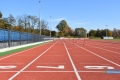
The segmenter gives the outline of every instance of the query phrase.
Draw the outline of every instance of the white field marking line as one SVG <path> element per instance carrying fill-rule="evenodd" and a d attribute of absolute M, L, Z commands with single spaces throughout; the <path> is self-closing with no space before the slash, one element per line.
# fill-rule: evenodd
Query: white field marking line
<path fill-rule="evenodd" d="M 78 63 L 81 64 L 92 64 L 97 65 L 95 64 L 100 65 L 109 65 L 111 64 L 106 64 L 94 63 Z"/>
<path fill-rule="evenodd" d="M 0 66 L 0 69 L 9 69 L 16 68 L 18 66 Z"/>
<path fill-rule="evenodd" d="M 65 56 L 63 55 L 44 55 L 47 56 Z"/>
<path fill-rule="evenodd" d="M 115 54 L 120 54 L 119 52 L 117 52 L 105 49 L 98 47 L 93 46 L 86 44 L 85 45 L 96 48 L 103 50 L 110 52 L 117 53 Z M 81 44 L 81 43 L 80 42 L 80 44 Z"/>
<path fill-rule="evenodd" d="M 110 45 L 115 44 L 119 44 L 120 42 L 113 42 L 101 41 L 97 41 L 103 43 L 108 42 L 106 44 Z M 118 47 L 118 46 L 117 45 L 117 47 Z"/>
<path fill-rule="evenodd" d="M 42 45 L 38 46 L 25 50 L 18 52 L 17 52 L 14 54 L 9 55 L 5 57 L 0 58 L 0 60 L 2 60 L 9 57 L 22 53 L 33 49 L 41 46 L 44 45 L 43 43 Z"/>
<path fill-rule="evenodd" d="M 67 48 L 70 49 L 78 49 L 76 48 Z"/>
<path fill-rule="evenodd" d="M 44 54 L 55 45 L 55 44 L 51 46 L 47 49 L 47 50 L 42 53 L 37 57 L 28 64 L 18 72 L 15 74 L 10 78 L 7 80 L 12 80 L 14 78 L 24 70 L 28 67 L 33 63 Z M 57 42 L 56 41 L 56 43 L 57 43 Z"/>
<path fill-rule="evenodd" d="M 25 64 L 23 63 L 0 63 L 0 65 L 3 64 Z"/>
<path fill-rule="evenodd" d="M 37 56 L 35 55 L 18 55 L 21 56 Z"/>
<path fill-rule="evenodd" d="M 111 63 L 120 67 L 120 65 L 114 62 L 103 57 L 97 54 L 96 54 L 93 52 L 84 48 L 80 46 L 75 44 L 77 46 L 88 52 L 89 52 L 99 57 L 100 58 L 101 58 Z M 72 44 L 71 41 L 70 43 Z"/>
<path fill-rule="evenodd" d="M 118 47 L 119 46 L 120 43 L 115 43 L 111 42 L 107 43 L 104 41 L 105 42 L 100 42 L 99 44 L 103 44 L 104 43 L 108 46 L 110 45 L 117 44 L 118 46 L 115 47 Z M 93 42 L 97 44 L 99 42 Z"/>
<path fill-rule="evenodd" d="M 81 78 L 76 68 L 72 59 L 66 46 L 64 42 L 64 46 L 65 48 L 67 53 L 71 63 L 76 75 L 77 79 L 80 80 L 81 80 Z"/>
<path fill-rule="evenodd" d="M 73 72 L 74 74 L 74 71 L 22 71 L 22 73 L 41 73 L 39 72 L 43 73 L 44 72 L 48 73 L 51 72 L 49 73 L 53 72 L 57 73 L 58 72 L 62 73 L 66 72 L 69 73 Z M 77 71 L 80 72 L 86 72 L 86 73 L 90 72 L 94 72 L 99 73 L 100 72 L 105 73 L 105 71 Z M 10 73 L 17 72 L 19 71 L 0 71 L 0 73 L 7 73 L 12 72 Z"/>
<path fill-rule="evenodd" d="M 104 45 L 100 43 L 101 44 L 96 44 L 98 43 L 94 44 L 94 46 L 98 45 L 96 46 L 103 45 L 99 47 L 103 47 L 108 48 L 120 49 L 120 48 L 118 48 L 110 46 L 110 44 L 108 45 Z M 89 43 L 89 45 L 90 45 L 90 44 Z M 118 46 L 117 45 L 117 47 L 118 47 Z"/>
<path fill-rule="evenodd" d="M 80 72 L 91 73 L 91 72 L 100 73 L 105 73 L 105 71 L 77 71 Z"/>
<path fill-rule="evenodd" d="M 59 69 L 64 69 L 64 65 L 58 65 L 57 67 L 49 66 L 36 66 L 36 68 L 48 68 Z"/>
<path fill-rule="evenodd" d="M 112 47 L 108 45 L 104 45 L 99 47 L 114 48 L 114 49 L 120 49 L 120 48 Z M 98 44 L 95 44 L 94 46 L 96 45 L 99 46 Z M 101 45 L 102 45 L 102 44 Z M 108 47 L 109 46 L 109 47 Z"/>
<path fill-rule="evenodd" d="M 105 60 L 111 63 L 120 67 L 120 65 L 114 62 L 103 57 L 97 54 L 96 54 L 93 52 L 82 47 L 75 44 L 77 46 L 88 52 L 89 52 Z"/>
<path fill-rule="evenodd" d="M 105 68 L 110 69 L 114 69 L 114 67 L 108 66 L 84 66 L 84 68 L 89 69 L 98 69 L 96 70 L 100 69 L 104 69 Z"/>
<path fill-rule="evenodd" d="M 74 55 L 77 56 L 94 56 L 92 55 Z"/>
<path fill-rule="evenodd" d="M 39 64 L 67 64 L 65 63 L 36 63 Z"/>
<path fill-rule="evenodd" d="M 96 48 L 101 49 L 106 51 L 115 53 L 120 54 L 119 52 L 117 52 L 105 49 L 98 47 L 93 46 L 85 44 L 85 45 Z"/>

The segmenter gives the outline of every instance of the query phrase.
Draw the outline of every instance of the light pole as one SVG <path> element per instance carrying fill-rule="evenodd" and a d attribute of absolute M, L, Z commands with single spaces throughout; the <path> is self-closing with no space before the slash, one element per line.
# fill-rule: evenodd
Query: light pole
<path fill-rule="evenodd" d="M 87 37 L 87 30 L 86 32 L 86 39 Z"/>
<path fill-rule="evenodd" d="M 40 34 L 41 36 L 41 29 L 40 18 L 40 2 L 42 1 L 39 1 L 39 22 Z"/>
<path fill-rule="evenodd" d="M 107 36 L 107 27 L 106 29 L 106 38 Z M 107 24 L 106 26 L 108 26 Z"/>
<path fill-rule="evenodd" d="M 50 38 L 51 36 L 51 15 L 50 17 Z"/>

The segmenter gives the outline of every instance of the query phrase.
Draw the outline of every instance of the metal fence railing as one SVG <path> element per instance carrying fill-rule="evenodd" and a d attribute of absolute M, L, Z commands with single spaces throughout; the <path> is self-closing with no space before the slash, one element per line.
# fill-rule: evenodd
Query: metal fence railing
<path fill-rule="evenodd" d="M 42 41 L 45 39 L 43 38 L 50 38 L 50 36 L 39 35 L 37 34 L 32 34 L 24 32 L 12 31 L 13 30 L 0 29 L 0 48 L 3 48 L 8 47 L 21 45 L 35 42 Z"/>

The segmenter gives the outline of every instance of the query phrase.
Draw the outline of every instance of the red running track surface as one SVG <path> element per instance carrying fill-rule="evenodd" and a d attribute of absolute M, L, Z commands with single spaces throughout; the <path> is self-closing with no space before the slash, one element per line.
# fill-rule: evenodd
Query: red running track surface
<path fill-rule="evenodd" d="M 101 41 L 97 41 L 85 40 L 85 43 L 84 40 L 62 40 L 62 39 L 53 42 L 38 46 L 34 48 L 17 53 L 13 53 L 16 55 L 10 55 L 3 57 L 0 58 L 0 80 L 44 80 L 120 80 L 120 74 L 107 74 L 106 75 L 105 70 L 107 70 L 107 67 L 103 67 L 102 69 L 94 69 L 86 68 L 86 66 L 108 66 L 113 68 L 116 70 L 120 70 L 120 48 L 116 46 L 120 46 L 120 44 L 114 44 L 111 42 L 107 42 L 103 44 L 103 42 Z M 2 68 L 7 68 L 4 66 L 15 66 L 15 68 L 10 68 L 4 69 Z M 62 66 L 62 68 L 59 68 L 59 66 Z M 84 42 L 84 46 L 83 44 Z"/>

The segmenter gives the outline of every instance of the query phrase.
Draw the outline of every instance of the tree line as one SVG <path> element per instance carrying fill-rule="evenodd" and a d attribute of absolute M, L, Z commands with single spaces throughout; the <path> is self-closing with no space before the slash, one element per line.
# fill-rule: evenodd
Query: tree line
<path fill-rule="evenodd" d="M 35 34 L 40 34 L 40 26 L 41 28 L 41 35 L 51 36 L 50 35 L 50 31 L 48 26 L 48 22 L 44 20 L 41 20 L 41 22 L 37 16 L 30 15 L 26 15 L 18 16 L 15 18 L 12 14 L 8 14 L 10 15 L 6 18 L 3 18 L 3 15 L 1 11 L 0 13 L 0 28 L 3 29 L 7 29 L 17 31 L 30 33 Z M 56 32 L 57 31 L 51 31 L 51 35 L 54 36 L 55 36 Z"/>
<path fill-rule="evenodd" d="M 86 35 L 87 30 L 81 27 L 82 28 L 77 28 L 74 30 L 70 28 L 72 27 L 69 27 L 69 26 L 65 20 L 61 20 L 63 21 L 60 21 L 58 25 L 56 27 L 58 30 L 58 36 L 61 37 L 61 36 L 64 37 L 86 37 L 87 33 Z"/>
<path fill-rule="evenodd" d="M 120 38 L 120 30 L 115 28 L 112 30 L 107 29 L 103 29 L 99 30 L 101 29 L 94 30 L 90 30 L 88 34 L 88 36 L 95 37 L 110 36 L 108 37 Z"/>
<path fill-rule="evenodd" d="M 92 37 L 90 38 L 96 37 L 109 36 L 109 37 L 120 38 L 120 30 L 115 28 L 113 30 L 105 29 L 104 29 L 99 30 L 101 29 L 94 30 L 92 29 L 88 32 L 85 28 L 81 27 L 77 28 L 73 29 L 75 30 L 71 29 L 71 26 L 70 28 L 65 20 L 61 20 L 63 21 L 60 21 L 58 25 L 56 27 L 58 30 L 58 36 L 61 37 L 61 36 L 65 37 L 63 36 L 68 37 L 81 37 L 79 38 L 88 37 Z"/>
<path fill-rule="evenodd" d="M 3 15 L 0 11 L 0 28 L 3 29 L 7 29 L 17 31 L 30 33 L 35 34 L 40 34 L 40 26 L 41 28 L 41 35 L 43 35 L 50 36 L 50 32 L 49 28 L 48 23 L 47 21 L 43 20 L 40 21 L 38 17 L 36 16 L 30 15 L 26 15 L 18 16 L 15 18 L 12 14 L 8 14 L 10 15 L 6 18 L 3 18 Z M 117 38 L 120 38 L 120 30 L 115 28 L 112 30 L 107 29 L 103 29 L 99 30 L 101 29 L 94 30 L 92 29 L 88 32 L 85 28 L 81 27 L 80 27 L 73 29 L 67 24 L 67 21 L 63 20 L 61 20 L 56 26 L 56 30 L 57 28 L 58 32 L 54 31 L 51 31 L 51 36 L 64 37 L 81 37 L 79 38 L 88 37 L 95 37 L 110 36 Z"/>

